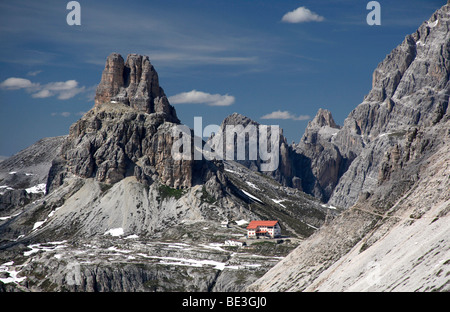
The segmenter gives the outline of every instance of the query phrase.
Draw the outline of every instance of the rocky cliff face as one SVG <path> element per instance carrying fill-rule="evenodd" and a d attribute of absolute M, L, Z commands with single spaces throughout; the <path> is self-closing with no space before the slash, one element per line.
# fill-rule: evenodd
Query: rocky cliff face
<path fill-rule="evenodd" d="M 97 88 L 95 99 L 95 105 L 99 106 L 106 103 L 122 103 L 132 108 L 137 111 L 149 113 L 165 113 L 170 121 L 178 122 L 174 108 L 170 105 L 166 96 L 159 84 L 158 74 L 150 62 L 149 57 L 135 54 L 129 54 L 125 63 L 121 55 L 113 52 L 107 59 L 104 71 L 103 70 L 101 81 Z"/>
<path fill-rule="evenodd" d="M 60 152 L 61 146 L 67 136 L 65 136 L 46 138 L 42 139 L 11 157 L 8 158 L 0 163 L 0 185 L 4 185 L 16 189 L 25 189 L 40 184 L 45 183 L 47 179 L 49 169 L 51 166 L 53 160 Z"/>
<path fill-rule="evenodd" d="M 440 122 L 447 112 L 449 96 L 450 49 L 449 34 L 449 8 L 447 4 L 439 10 L 412 35 L 408 35 L 400 46 L 393 50 L 377 68 L 374 73 L 373 88 L 362 103 L 348 116 L 341 131 L 336 136 L 335 141 L 344 157 L 355 160 L 344 175 L 331 198 L 330 203 L 347 207 L 355 203 L 360 192 L 370 192 L 381 182 L 379 172 L 383 170 L 386 154 L 400 148 L 406 138 L 410 137 L 419 128 L 432 126 Z"/>
<path fill-rule="evenodd" d="M 49 170 L 52 164 L 53 159 L 59 154 L 62 144 L 66 137 L 61 135 L 60 137 L 44 138 L 13 156 L 8 158 L 0 163 L 0 213 L 5 213 L 9 210 L 19 206 L 23 206 L 28 203 L 44 195 L 45 191 L 45 184 L 47 180 Z"/>
<path fill-rule="evenodd" d="M 450 173 L 450 117 L 448 106 L 450 91 L 449 76 L 450 66 L 450 8 L 448 4 L 440 9 L 413 34 L 407 36 L 401 45 L 392 51 L 374 72 L 373 88 L 361 104 L 350 113 L 342 128 L 334 133 L 331 141 L 342 157 L 351 163 L 334 188 L 328 203 L 348 208 L 340 217 L 324 227 L 303 243 L 289 256 L 248 289 L 269 291 L 449 291 L 448 270 L 449 241 Z"/>
<path fill-rule="evenodd" d="M 308 164 L 311 169 L 311 173 L 314 178 L 308 186 L 308 192 L 325 202 L 327 202 L 338 182 L 340 178 L 347 168 L 349 163 L 348 159 L 341 155 L 339 148 L 334 142 L 335 138 L 341 127 L 336 124 L 330 112 L 326 110 L 320 109 L 314 119 L 309 122 L 304 134 L 298 145 L 294 143 L 293 148 L 297 154 L 302 155 L 309 160 Z M 294 163 L 294 166 L 300 167 L 303 164 Z"/>
<path fill-rule="evenodd" d="M 192 177 L 193 161 L 174 161 L 171 155 L 171 150 L 173 139 L 171 130 L 174 124 L 165 120 L 164 115 L 139 112 L 121 103 L 109 103 L 102 106 L 93 108 L 71 127 L 70 134 L 63 144 L 60 155 L 55 161 L 50 171 L 48 185 L 50 191 L 61 184 L 67 173 L 72 173 L 78 176 L 86 178 L 94 177 L 97 181 L 113 184 L 128 176 L 137 175 L 142 180 L 154 181 L 156 177 L 160 178 L 163 182 L 172 187 L 187 187 L 192 185 Z"/>

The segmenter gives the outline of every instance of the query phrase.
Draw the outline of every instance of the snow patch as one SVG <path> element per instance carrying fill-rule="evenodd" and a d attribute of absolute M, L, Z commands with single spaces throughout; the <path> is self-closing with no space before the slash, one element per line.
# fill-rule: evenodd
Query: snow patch
<path fill-rule="evenodd" d="M 21 213 L 19 211 L 19 213 L 9 216 L 4 217 L 0 217 L 0 221 L 4 221 L 17 216 Z"/>
<path fill-rule="evenodd" d="M 14 189 L 6 185 L 2 185 L 4 186 L 0 186 L 0 195 L 3 195 L 6 191 L 10 190 L 14 190 Z"/>
<path fill-rule="evenodd" d="M 320 229 L 310 224 L 306 223 L 306 225 L 316 230 L 318 230 Z"/>
<path fill-rule="evenodd" d="M 237 225 L 241 226 L 242 225 L 250 223 L 249 222 L 249 221 L 242 219 L 241 220 L 235 221 Z"/>
<path fill-rule="evenodd" d="M 0 264 L 0 269 L 5 267 L 10 266 L 14 264 L 14 261 L 10 261 L 10 262 L 5 263 L 1 265 Z"/>
<path fill-rule="evenodd" d="M 321 127 L 318 132 L 319 134 L 320 135 L 325 137 L 329 136 L 333 136 L 337 134 L 339 131 L 339 129 L 338 128 L 334 128 L 327 126 L 323 126 L 325 127 Z"/>
<path fill-rule="evenodd" d="M 172 246 L 180 246 L 184 248 L 189 247 L 190 247 L 190 245 L 185 243 L 171 243 L 159 242 L 156 244 L 168 245 L 169 247 Z"/>
<path fill-rule="evenodd" d="M 29 256 L 40 251 L 53 251 L 57 249 L 65 248 L 67 246 L 63 244 L 67 241 L 62 241 L 60 242 L 51 242 L 43 244 L 35 244 L 29 245 L 26 247 L 31 249 L 30 251 L 26 251 L 24 252 L 24 256 Z M 41 245 L 46 245 L 44 246 Z"/>
<path fill-rule="evenodd" d="M 21 271 L 16 271 L 15 268 L 8 268 L 14 264 L 14 263 L 15 262 L 11 261 L 0 265 L 0 273 L 4 273 L 2 274 L 3 276 L 5 272 L 10 277 L 4 277 L 0 278 L 0 282 L 5 283 L 3 284 L 15 283 L 19 283 L 26 279 L 26 277 L 17 277 L 17 276 L 20 272 Z"/>
<path fill-rule="evenodd" d="M 167 246 L 170 248 L 186 249 L 185 248 L 185 247 L 177 245 L 171 244 Z"/>
<path fill-rule="evenodd" d="M 35 223 L 32 230 L 35 230 L 41 226 L 46 220 L 42 221 L 40 221 Z"/>
<path fill-rule="evenodd" d="M 219 251 L 226 251 L 222 248 L 221 247 L 225 245 L 221 243 L 211 243 L 207 245 L 204 244 L 200 244 L 200 246 L 205 247 L 203 248 L 211 249 Z"/>
<path fill-rule="evenodd" d="M 286 206 L 280 203 L 282 202 L 286 200 L 286 199 L 277 200 L 275 199 L 270 199 L 273 201 L 283 207 L 286 208 Z"/>
<path fill-rule="evenodd" d="M 106 250 L 111 251 L 112 251 L 120 253 L 122 253 L 126 254 L 132 252 L 129 250 L 118 249 L 117 247 L 113 246 L 110 247 Z"/>
<path fill-rule="evenodd" d="M 29 188 L 28 188 L 24 190 L 28 193 L 33 193 L 35 194 L 40 193 L 44 193 L 45 195 L 46 185 L 44 182 L 43 184 L 39 184 Z"/>
<path fill-rule="evenodd" d="M 53 211 L 49 213 L 48 218 L 50 218 L 60 209 L 62 208 L 60 207 L 57 208 L 53 210 Z"/>
<path fill-rule="evenodd" d="M 124 231 L 123 228 L 113 228 L 115 229 L 111 229 L 105 232 L 104 235 L 108 235 L 108 234 L 114 237 L 116 237 L 124 235 Z"/>
<path fill-rule="evenodd" d="M 335 210 L 337 209 L 337 207 L 330 205 L 325 204 L 321 204 L 322 207 Z"/>
<path fill-rule="evenodd" d="M 48 219 L 52 217 L 61 207 L 59 207 L 50 212 L 46 219 L 42 220 L 44 221 L 39 221 L 34 224 L 32 231 L 36 230 L 38 228 L 43 224 L 48 221 Z"/>
<path fill-rule="evenodd" d="M 383 133 L 379 135 L 378 134 L 378 138 L 383 137 L 387 135 L 390 135 L 392 133 Z"/>
<path fill-rule="evenodd" d="M 246 180 L 246 184 L 247 184 L 251 187 L 257 190 L 260 190 L 256 185 L 251 182 L 247 181 Z"/>
<path fill-rule="evenodd" d="M 429 22 L 428 21 L 428 26 L 431 28 L 433 28 L 437 26 L 439 22 L 439 19 L 435 20 L 437 21 L 431 23 Z"/>
<path fill-rule="evenodd" d="M 206 265 L 208 266 L 212 266 L 216 269 L 219 270 L 223 270 L 227 267 L 225 263 L 211 260 L 201 260 L 181 258 L 173 257 L 151 256 L 143 254 L 137 254 L 146 258 L 147 258 L 160 260 L 159 264 L 170 265 L 188 266 L 193 267 L 202 267 Z"/>
<path fill-rule="evenodd" d="M 256 197 L 249 193 L 244 190 L 241 190 L 244 194 L 253 199 L 261 203 L 262 203 L 262 201 Z"/>

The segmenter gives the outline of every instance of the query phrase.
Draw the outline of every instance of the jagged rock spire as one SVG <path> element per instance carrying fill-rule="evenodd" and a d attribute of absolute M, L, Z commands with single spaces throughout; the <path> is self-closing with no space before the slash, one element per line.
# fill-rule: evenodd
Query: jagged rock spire
<path fill-rule="evenodd" d="M 332 128 L 340 128 L 335 122 L 330 111 L 325 109 L 320 108 L 317 113 L 311 124 L 317 125 L 321 127 L 328 126 Z"/>
<path fill-rule="evenodd" d="M 107 58 L 101 81 L 97 88 L 95 99 L 96 106 L 106 103 L 119 102 L 129 106 L 139 111 L 149 113 L 164 113 L 177 119 L 175 110 L 170 104 L 163 90 L 159 85 L 158 75 L 150 61 L 148 56 L 133 54 L 128 54 L 126 62 L 119 53 L 112 53 Z"/>

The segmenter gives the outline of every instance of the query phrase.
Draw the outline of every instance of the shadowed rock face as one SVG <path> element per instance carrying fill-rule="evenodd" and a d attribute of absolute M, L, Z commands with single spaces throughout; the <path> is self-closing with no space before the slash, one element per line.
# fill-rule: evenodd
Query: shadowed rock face
<path fill-rule="evenodd" d="M 96 91 L 95 102 L 96 106 L 111 102 L 119 102 L 131 107 L 138 111 L 149 113 L 164 113 L 171 117 L 175 121 L 177 118 L 174 108 L 170 105 L 166 96 L 163 90 L 159 85 L 158 75 L 148 57 L 136 54 L 129 54 L 125 63 L 121 55 L 116 53 L 113 53 L 107 58 L 101 81 Z"/>
<path fill-rule="evenodd" d="M 338 148 L 334 143 L 334 138 L 341 128 L 335 122 L 331 114 L 328 110 L 320 109 L 315 117 L 308 125 L 302 138 L 299 144 L 292 146 L 296 153 L 309 159 L 309 166 L 314 179 L 309 179 L 310 182 L 306 190 L 311 194 L 325 202 L 327 202 L 340 178 L 347 168 L 348 160 L 342 156 Z M 302 164 L 293 163 L 295 166 L 301 168 Z"/>

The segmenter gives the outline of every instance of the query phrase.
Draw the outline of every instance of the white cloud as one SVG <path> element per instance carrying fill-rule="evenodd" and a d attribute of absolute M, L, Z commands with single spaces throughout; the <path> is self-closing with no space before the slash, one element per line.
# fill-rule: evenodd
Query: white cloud
<path fill-rule="evenodd" d="M 282 111 L 278 110 L 266 115 L 262 116 L 261 119 L 281 119 L 285 120 L 290 119 L 300 121 L 309 120 L 311 117 L 308 115 L 301 115 L 297 116 L 287 111 Z"/>
<path fill-rule="evenodd" d="M 68 117 L 72 115 L 70 112 L 64 112 L 58 113 L 54 112 L 50 114 L 52 115 L 50 116 L 57 116 Z"/>
<path fill-rule="evenodd" d="M 48 97 L 57 95 L 59 99 L 64 100 L 69 99 L 82 92 L 85 90 L 85 87 L 78 88 L 78 82 L 74 80 L 69 80 L 65 82 L 54 82 L 46 84 L 43 88 L 39 93 L 47 95 L 42 97 Z M 36 95 L 38 94 L 34 94 L 33 97 L 40 97 Z"/>
<path fill-rule="evenodd" d="M 192 90 L 192 91 L 180 93 L 176 95 L 169 97 L 170 104 L 206 104 L 210 106 L 227 106 L 232 105 L 235 101 L 235 97 L 227 94 L 225 95 L 215 94 L 211 94 L 196 90 Z"/>
<path fill-rule="evenodd" d="M 36 76 L 42 72 L 42 70 L 38 70 L 36 71 L 31 71 L 26 74 L 28 76 Z"/>
<path fill-rule="evenodd" d="M 320 22 L 324 20 L 325 18 L 311 11 L 305 7 L 300 7 L 292 11 L 287 13 L 282 17 L 282 21 L 288 23 L 293 23 L 316 22 Z"/>
<path fill-rule="evenodd" d="M 51 97 L 53 95 L 49 90 L 45 89 L 42 90 L 32 95 L 33 98 L 44 98 Z"/>
<path fill-rule="evenodd" d="M 13 90 L 24 89 L 28 89 L 35 88 L 39 86 L 39 84 L 33 83 L 30 80 L 22 78 L 11 77 L 0 83 L 0 88 L 2 89 Z"/>
<path fill-rule="evenodd" d="M 75 80 L 70 80 L 63 82 L 51 82 L 42 86 L 40 83 L 34 83 L 27 79 L 11 77 L 0 83 L 0 88 L 7 90 L 13 90 L 24 89 L 28 92 L 32 93 L 32 98 L 46 98 L 56 96 L 61 100 L 66 100 L 71 98 L 80 93 L 84 92 L 88 90 L 91 91 L 90 87 L 87 89 L 83 86 L 78 88 L 78 82 Z"/>
<path fill-rule="evenodd" d="M 77 87 L 78 86 L 78 82 L 74 80 L 69 80 L 65 82 L 53 82 L 46 85 L 45 87 L 50 90 L 57 91 L 64 91 L 72 89 Z"/>

